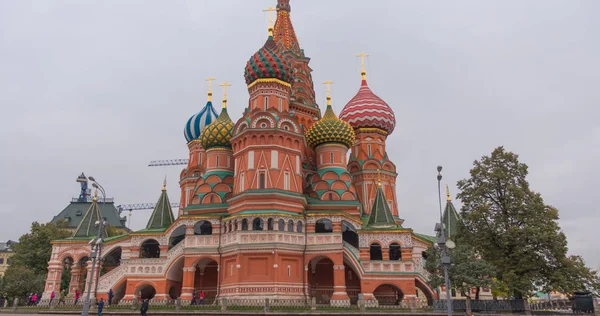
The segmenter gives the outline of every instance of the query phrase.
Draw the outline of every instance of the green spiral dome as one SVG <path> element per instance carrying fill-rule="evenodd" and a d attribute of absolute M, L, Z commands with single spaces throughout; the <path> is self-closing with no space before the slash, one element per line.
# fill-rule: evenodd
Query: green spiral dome
<path fill-rule="evenodd" d="M 233 135 L 234 123 L 229 116 L 225 107 L 224 107 L 216 120 L 204 128 L 199 138 L 202 145 L 204 149 L 208 149 L 214 147 L 231 147 L 230 141 Z"/>
<path fill-rule="evenodd" d="M 329 103 L 323 117 L 308 130 L 305 135 L 309 145 L 314 148 L 319 145 L 325 143 L 335 142 L 344 144 L 349 148 L 354 144 L 355 138 L 355 133 L 352 127 L 346 122 L 338 118 L 335 114 L 330 104 Z"/>

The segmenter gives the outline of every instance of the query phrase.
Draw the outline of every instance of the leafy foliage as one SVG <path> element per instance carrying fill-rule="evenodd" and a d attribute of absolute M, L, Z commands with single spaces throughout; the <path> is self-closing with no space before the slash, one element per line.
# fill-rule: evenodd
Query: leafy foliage
<path fill-rule="evenodd" d="M 491 287 L 495 269 L 492 265 L 480 258 L 472 246 L 458 241 L 456 248 L 449 250 L 449 255 L 451 259 L 451 265 L 449 271 L 449 276 L 452 288 L 464 293 L 470 297 L 471 289 L 478 289 Z M 443 271 L 443 267 L 441 266 L 440 253 L 439 249 L 431 247 L 425 253 L 427 259 L 424 267 L 430 274 L 430 278 L 429 283 L 433 288 L 437 288 L 445 283 Z"/>
<path fill-rule="evenodd" d="M 19 243 L 13 245 L 14 254 L 11 258 L 11 265 L 7 268 L 4 278 L 3 290 L 11 297 L 19 296 L 20 297 L 32 292 L 39 292 L 43 291 L 45 279 L 47 275 L 47 267 L 52 251 L 51 241 L 64 238 L 71 236 L 71 232 L 63 229 L 51 223 L 45 224 L 41 224 L 34 222 L 32 224 L 30 232 L 20 237 Z"/>
<path fill-rule="evenodd" d="M 477 244 L 477 249 L 485 259 L 497 268 L 499 281 L 506 285 L 509 295 L 519 298 L 527 297 L 537 288 L 560 291 L 564 293 L 571 293 L 576 290 L 598 289 L 597 285 L 584 280 L 598 280 L 597 274 L 585 266 L 580 257 L 567 257 L 567 241 L 558 224 L 558 209 L 545 204 L 540 194 L 532 191 L 526 179 L 528 172 L 527 165 L 520 163 L 516 154 L 506 151 L 501 147 L 497 147 L 490 156 L 485 156 L 479 161 L 474 161 L 474 166 L 470 171 L 470 178 L 459 181 L 458 186 L 461 191 L 458 196 L 463 202 L 461 213 L 465 231 L 464 236 L 468 243 Z"/>

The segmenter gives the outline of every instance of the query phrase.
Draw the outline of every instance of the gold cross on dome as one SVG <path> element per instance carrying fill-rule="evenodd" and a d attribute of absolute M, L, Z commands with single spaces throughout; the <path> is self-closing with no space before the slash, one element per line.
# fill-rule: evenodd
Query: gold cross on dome
<path fill-rule="evenodd" d="M 322 83 L 325 85 L 326 85 L 326 87 L 327 97 L 331 97 L 331 85 L 335 83 L 334 82 L 329 80 L 326 81 Z"/>
<path fill-rule="evenodd" d="M 356 55 L 356 56 L 361 58 L 361 74 L 363 78 L 363 80 L 366 79 L 366 67 L 365 58 L 369 56 L 369 55 L 363 52 L 360 52 L 362 53 Z"/>
<path fill-rule="evenodd" d="M 269 7 L 269 8 L 263 10 L 263 12 L 268 12 L 269 18 L 269 26 L 270 30 L 272 28 L 274 24 L 273 17 L 272 13 L 276 11 L 277 11 L 277 9 L 273 7 Z"/>
<path fill-rule="evenodd" d="M 231 83 L 228 83 L 226 80 L 225 82 L 219 85 L 220 86 L 223 88 L 223 99 L 226 100 L 227 98 L 227 87 L 231 86 Z"/>
<path fill-rule="evenodd" d="M 208 92 L 211 93 L 212 93 L 213 80 L 214 82 L 216 79 L 212 77 L 207 78 L 206 80 L 208 83 Z"/>

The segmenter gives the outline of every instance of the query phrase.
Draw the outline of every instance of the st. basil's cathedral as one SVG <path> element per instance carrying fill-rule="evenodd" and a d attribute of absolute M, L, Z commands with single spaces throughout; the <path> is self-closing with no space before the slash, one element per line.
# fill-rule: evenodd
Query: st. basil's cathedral
<path fill-rule="evenodd" d="M 265 43 L 247 62 L 244 75 L 249 95 L 248 105 L 235 123 L 228 113 L 226 92 L 219 114 L 212 102 L 212 89 L 204 107 L 186 122 L 184 133 L 189 151 L 189 163 L 180 173 L 181 196 L 179 210 L 175 217 L 164 187 L 145 229 L 105 238 L 93 280 L 93 296 L 106 298 L 112 288 L 114 300 L 124 304 L 143 297 L 158 300 L 180 299 L 188 304 L 196 293 L 203 292 L 207 301 L 266 298 L 305 301 L 315 299 L 318 303 L 340 306 L 355 304 L 360 296 L 372 305 L 389 304 L 416 299 L 430 304 L 436 293 L 428 286 L 423 253 L 434 241 L 433 237 L 419 234 L 404 226 L 398 210 L 396 191 L 396 167 L 386 152 L 386 139 L 394 130 L 396 122 L 393 109 L 370 89 L 364 67 L 359 90 L 338 115 L 332 109 L 329 89 L 323 116 L 316 100 L 308 58 L 301 47 L 292 25 L 290 0 L 278 0 L 276 20 Z M 84 284 L 92 272 L 89 241 L 97 237 L 93 224 L 102 217 L 99 199 L 95 197 L 71 238 L 54 241 L 44 297 L 59 290 L 64 268 L 70 268 L 69 296 L 88 289 Z"/>

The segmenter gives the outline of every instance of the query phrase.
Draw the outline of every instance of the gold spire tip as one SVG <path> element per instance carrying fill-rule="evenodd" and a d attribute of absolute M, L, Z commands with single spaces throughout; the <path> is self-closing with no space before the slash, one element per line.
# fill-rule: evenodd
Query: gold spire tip
<path fill-rule="evenodd" d="M 377 169 L 377 174 L 378 172 L 377 178 L 378 176 L 377 180 L 378 182 L 378 186 L 381 186 L 382 185 L 381 180 L 381 176 L 380 169 Z"/>
<path fill-rule="evenodd" d="M 166 187 L 167 183 L 166 175 L 165 174 L 165 179 L 164 179 L 162 187 L 162 191 L 166 191 Z"/>
<path fill-rule="evenodd" d="M 331 104 L 331 85 L 335 83 L 332 81 L 328 80 L 322 83 L 325 85 L 326 85 L 326 91 L 327 95 L 326 97 L 327 101 L 327 105 L 330 106 Z"/>
<path fill-rule="evenodd" d="M 232 84 L 225 81 L 225 82 L 219 85 L 220 86 L 223 88 L 223 101 L 222 108 L 226 109 L 227 97 L 227 87 L 231 86 Z"/>
<path fill-rule="evenodd" d="M 446 189 L 447 201 L 451 201 L 450 193 L 449 188 L 449 187 L 446 183 Z"/>
<path fill-rule="evenodd" d="M 94 193 L 93 200 L 95 202 L 97 201 L 98 197 L 98 190 L 96 189 Z"/>
<path fill-rule="evenodd" d="M 356 56 L 361 58 L 361 75 L 363 80 L 366 80 L 366 67 L 365 58 L 369 56 L 369 55 L 363 52 L 360 52 L 362 53 L 356 55 Z"/>

